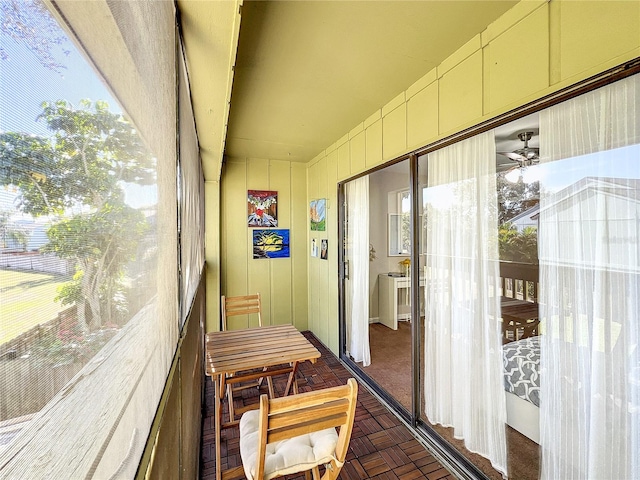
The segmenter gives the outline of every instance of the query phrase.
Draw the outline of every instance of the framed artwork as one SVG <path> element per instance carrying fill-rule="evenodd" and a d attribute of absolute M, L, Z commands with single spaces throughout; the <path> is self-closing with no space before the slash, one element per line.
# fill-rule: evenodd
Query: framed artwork
<path fill-rule="evenodd" d="M 257 229 L 252 231 L 253 247 L 253 259 L 280 258 L 290 258 L 289 229 Z"/>
<path fill-rule="evenodd" d="M 277 227 L 278 223 L 277 216 L 277 191 L 253 190 L 248 190 L 248 227 Z"/>
<path fill-rule="evenodd" d="M 326 260 L 327 260 L 328 256 L 328 239 L 322 239 L 321 242 L 320 258 Z"/>
<path fill-rule="evenodd" d="M 322 199 L 312 200 L 310 203 L 310 222 L 312 231 L 326 231 L 326 199 Z"/>

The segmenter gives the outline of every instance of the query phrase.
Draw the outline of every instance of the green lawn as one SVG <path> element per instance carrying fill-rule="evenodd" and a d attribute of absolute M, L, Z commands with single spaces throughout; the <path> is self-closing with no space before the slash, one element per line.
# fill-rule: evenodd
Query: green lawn
<path fill-rule="evenodd" d="M 58 312 L 66 308 L 59 303 L 54 301 L 59 286 L 70 279 L 66 276 L 37 272 L 29 272 L 0 269 L 0 344 L 5 342 L 28 330 L 37 324 L 44 323 L 55 318 Z"/>

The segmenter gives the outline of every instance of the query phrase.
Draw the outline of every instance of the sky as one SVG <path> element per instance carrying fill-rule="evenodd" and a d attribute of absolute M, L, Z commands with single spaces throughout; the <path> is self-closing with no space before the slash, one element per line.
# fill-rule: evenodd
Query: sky
<path fill-rule="evenodd" d="M 80 100 L 85 99 L 107 101 L 112 112 L 122 113 L 122 109 L 88 63 L 70 40 L 59 46 L 54 46 L 51 52 L 55 61 L 67 67 L 57 72 L 42 65 L 35 54 L 23 43 L 18 43 L 12 38 L 0 32 L 0 43 L 8 58 L 0 58 L 0 131 L 16 131 L 44 136 L 51 135 L 44 122 L 35 120 L 42 111 L 41 105 L 43 101 L 52 102 L 63 99 L 78 107 Z M 155 189 L 126 186 L 125 191 L 127 203 L 134 207 L 138 207 L 155 203 L 156 198 Z M 14 189 L 0 187 L 0 210 L 13 210 L 18 192 Z"/>
<path fill-rule="evenodd" d="M 52 101 L 64 99 L 77 106 L 81 99 L 106 100 L 112 112 L 121 112 L 120 107 L 81 55 L 70 41 L 64 47 L 72 52 L 68 55 L 64 54 L 62 48 L 57 48 L 52 52 L 57 61 L 68 67 L 59 73 L 41 65 L 36 56 L 23 44 L 19 44 L 9 37 L 0 34 L 0 41 L 9 58 L 0 61 L 0 131 L 19 131 L 43 135 L 48 134 L 43 122 L 36 122 L 36 118 L 42 111 L 40 106 L 43 101 Z"/>
<path fill-rule="evenodd" d="M 636 144 L 611 150 L 602 151 L 585 155 L 538 165 L 542 186 L 551 192 L 556 192 L 586 177 L 602 177 L 640 179 L 640 145 Z"/>
<path fill-rule="evenodd" d="M 557 192 L 577 182 L 586 177 L 640 179 L 640 145 L 636 144 L 628 146 L 540 164 L 528 168 L 536 171 L 536 177 L 541 183 L 541 188 L 550 194 Z M 425 209 L 427 204 L 439 209 L 449 208 L 456 200 L 454 183 L 423 188 L 423 205 Z"/>

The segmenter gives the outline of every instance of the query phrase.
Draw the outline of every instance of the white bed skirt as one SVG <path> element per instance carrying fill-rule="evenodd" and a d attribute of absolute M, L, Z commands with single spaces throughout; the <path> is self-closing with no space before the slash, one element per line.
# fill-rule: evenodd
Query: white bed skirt
<path fill-rule="evenodd" d="M 506 396 L 507 420 L 507 424 L 532 440 L 538 444 L 540 440 L 539 413 L 539 408 L 530 402 L 523 399 L 509 392 L 505 392 Z"/>

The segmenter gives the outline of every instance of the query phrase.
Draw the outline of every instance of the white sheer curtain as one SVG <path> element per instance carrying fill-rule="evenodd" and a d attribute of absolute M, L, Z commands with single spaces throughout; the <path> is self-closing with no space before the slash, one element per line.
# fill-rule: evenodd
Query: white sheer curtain
<path fill-rule="evenodd" d="M 636 75 L 543 111 L 540 117 L 540 144 L 547 182 L 542 184 L 539 237 L 540 277 L 541 286 L 540 313 L 546 327 L 541 339 L 541 416 L 542 479 L 619 479 L 640 478 L 640 363 L 638 322 L 640 318 L 640 145 L 640 77 Z"/>
<path fill-rule="evenodd" d="M 369 178 L 365 176 L 349 182 L 346 186 L 347 210 L 347 230 L 349 270 L 349 278 L 347 282 L 347 322 L 350 322 L 349 337 L 349 352 L 355 362 L 361 362 L 365 367 L 371 364 L 369 344 Z"/>
<path fill-rule="evenodd" d="M 494 135 L 492 130 L 430 154 L 428 160 L 428 188 L 425 193 L 427 232 L 427 243 L 425 302 L 426 307 L 425 380 L 426 415 L 431 422 L 454 428 L 455 438 L 464 439 L 466 448 L 488 458 L 496 470 L 506 474 L 506 450 L 505 429 L 506 413 L 501 348 L 498 246 L 497 241 L 497 202 L 495 169 L 496 157 Z"/>

